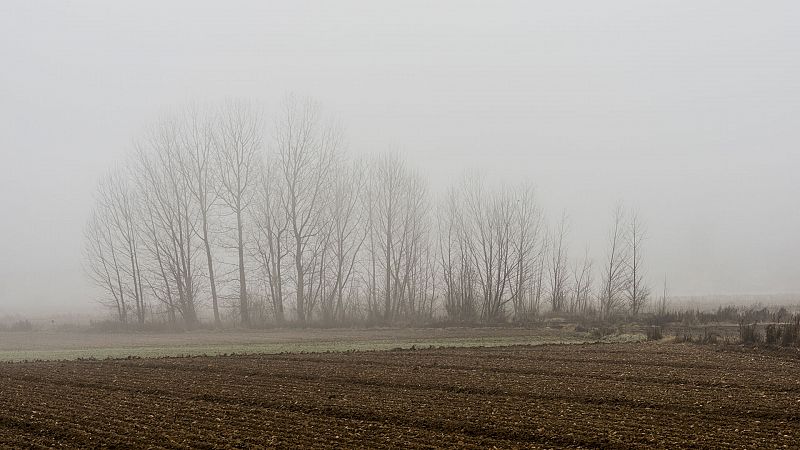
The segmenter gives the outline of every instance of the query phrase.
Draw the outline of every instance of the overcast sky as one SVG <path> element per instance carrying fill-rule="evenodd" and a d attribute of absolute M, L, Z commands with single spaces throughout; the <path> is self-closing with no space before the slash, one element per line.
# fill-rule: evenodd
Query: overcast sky
<path fill-rule="evenodd" d="M 193 100 L 214 101 L 228 97 L 250 97 L 271 106 L 288 91 L 316 98 L 345 125 L 350 151 L 357 154 L 399 148 L 411 163 L 425 170 L 435 193 L 466 171 L 479 169 L 492 179 L 532 181 L 549 216 L 570 215 L 570 250 L 578 257 L 587 245 L 598 259 L 602 256 L 612 208 L 619 201 L 637 209 L 648 225 L 647 261 L 652 281 L 659 284 L 666 274 L 675 294 L 799 292 L 800 282 L 800 1 L 710 1 L 380 2 L 126 2 L 4 1 L 0 5 L 0 314 L 15 311 L 92 309 L 94 297 L 81 267 L 82 232 L 98 178 L 129 151 L 131 139 L 162 112 Z"/>

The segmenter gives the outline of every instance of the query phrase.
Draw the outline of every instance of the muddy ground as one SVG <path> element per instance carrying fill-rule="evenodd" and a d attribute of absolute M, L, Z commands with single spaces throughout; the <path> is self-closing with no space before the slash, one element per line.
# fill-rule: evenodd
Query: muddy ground
<path fill-rule="evenodd" d="M 722 351 L 709 346 L 663 343 L 560 345 L 403 350 L 399 351 L 19 363 L 0 363 L 0 447 L 151 447 L 184 448 L 338 447 L 342 448 L 541 447 L 775 448 L 800 446 L 800 359 L 796 355 L 753 351 Z"/>

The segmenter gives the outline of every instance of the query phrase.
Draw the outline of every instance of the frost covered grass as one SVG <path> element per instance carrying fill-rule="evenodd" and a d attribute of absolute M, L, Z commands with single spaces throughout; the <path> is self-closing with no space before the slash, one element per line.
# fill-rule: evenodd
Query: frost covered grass
<path fill-rule="evenodd" d="M 111 358 L 185 356 L 239 354 L 311 353 L 357 351 L 377 351 L 397 349 L 438 347 L 484 347 L 602 342 L 606 343 L 635 342 L 645 340 L 641 334 L 623 334 L 609 335 L 598 338 L 587 333 L 547 329 L 485 328 L 443 328 L 437 329 L 310 330 L 227 331 L 223 332 L 203 331 L 180 333 L 140 333 L 100 334 L 65 332 L 0 333 L 0 361 L 100 359 Z"/>

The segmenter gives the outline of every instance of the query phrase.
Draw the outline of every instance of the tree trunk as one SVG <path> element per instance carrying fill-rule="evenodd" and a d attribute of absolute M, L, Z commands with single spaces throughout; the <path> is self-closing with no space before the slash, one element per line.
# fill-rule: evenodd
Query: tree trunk
<path fill-rule="evenodd" d="M 237 235 L 238 239 L 237 246 L 238 250 L 240 297 L 240 313 L 242 325 L 246 327 L 250 325 L 249 309 L 247 293 L 246 279 L 245 275 L 244 254 L 243 231 L 241 209 L 241 205 L 237 204 L 236 212 L 237 220 Z"/>
<path fill-rule="evenodd" d="M 219 312 L 218 301 L 212 255 L 208 235 L 208 227 L 207 212 L 204 211 L 202 215 L 203 239 L 205 247 L 211 295 L 212 297 L 212 305 L 214 317 L 214 323 L 216 328 L 221 328 L 221 321 Z"/>

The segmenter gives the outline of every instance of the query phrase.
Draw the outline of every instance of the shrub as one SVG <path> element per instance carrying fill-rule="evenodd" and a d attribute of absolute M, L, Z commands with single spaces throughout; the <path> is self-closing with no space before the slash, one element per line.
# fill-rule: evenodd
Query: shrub
<path fill-rule="evenodd" d="M 648 326 L 646 330 L 646 337 L 648 341 L 659 340 L 663 339 L 662 327 L 654 325 L 655 326 Z"/>
<path fill-rule="evenodd" d="M 783 330 L 781 338 L 781 345 L 783 346 L 800 345 L 800 314 L 798 314 L 793 317 L 791 321 L 783 326 Z"/>
<path fill-rule="evenodd" d="M 709 331 L 709 328 L 704 328 L 704 334 L 702 339 L 702 343 L 715 345 L 719 343 L 720 335 L 713 331 Z"/>
<path fill-rule="evenodd" d="M 770 346 L 781 346 L 786 347 L 800 344 L 800 315 L 795 315 L 786 323 L 775 323 L 767 325 L 765 332 L 765 343 Z"/>
<path fill-rule="evenodd" d="M 740 342 L 744 344 L 748 344 L 752 345 L 761 342 L 761 337 L 757 330 L 757 323 L 746 323 L 743 319 L 739 324 L 739 334 Z"/>
<path fill-rule="evenodd" d="M 768 324 L 765 329 L 765 343 L 770 346 L 773 346 L 778 344 L 781 338 L 782 327 L 776 324 Z"/>

